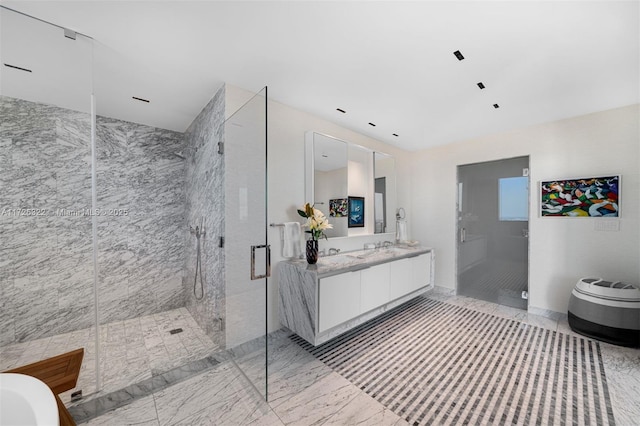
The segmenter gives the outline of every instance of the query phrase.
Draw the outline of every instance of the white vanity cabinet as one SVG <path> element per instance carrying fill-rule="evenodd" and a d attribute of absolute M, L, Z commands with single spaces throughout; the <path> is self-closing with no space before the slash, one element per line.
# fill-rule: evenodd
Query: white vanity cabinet
<path fill-rule="evenodd" d="M 360 311 L 361 289 L 361 271 L 354 271 L 319 279 L 318 287 L 319 299 L 319 322 L 318 327 L 319 331 L 323 331 L 335 326 L 359 315 Z"/>
<path fill-rule="evenodd" d="M 412 258 L 406 258 L 390 263 L 390 299 L 393 300 L 407 294 L 413 286 L 413 267 Z"/>
<path fill-rule="evenodd" d="M 313 345 L 319 345 L 433 288 L 433 250 L 425 248 L 406 249 L 406 254 L 398 251 L 380 252 L 371 257 L 356 258 L 345 267 L 337 263 L 311 266 L 299 261 L 284 261 L 279 264 L 279 276 L 280 322 L 285 326 Z"/>
<path fill-rule="evenodd" d="M 360 310 L 359 314 L 363 314 L 388 302 L 390 293 L 390 267 L 392 263 L 385 263 L 361 270 L 361 293 Z"/>
<path fill-rule="evenodd" d="M 390 263 L 391 270 L 390 273 L 390 295 L 392 300 L 396 299 L 417 290 L 428 286 L 431 287 L 431 254 L 423 254 L 418 256 L 403 259 Z"/>
<path fill-rule="evenodd" d="M 412 263 L 412 285 L 409 291 L 413 291 L 428 286 L 433 289 L 433 284 L 431 280 L 432 276 L 431 277 L 432 258 L 430 254 L 423 254 L 409 259 Z"/>

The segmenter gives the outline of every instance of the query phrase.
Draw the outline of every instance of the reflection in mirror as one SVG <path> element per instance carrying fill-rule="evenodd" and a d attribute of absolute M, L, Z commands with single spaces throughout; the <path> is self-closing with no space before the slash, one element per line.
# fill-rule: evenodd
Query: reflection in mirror
<path fill-rule="evenodd" d="M 360 224 L 362 218 L 355 220 L 359 224 L 348 227 L 348 236 L 374 234 L 374 203 L 373 199 L 374 191 L 374 187 L 373 160 L 372 151 L 354 144 L 348 144 L 348 197 L 363 197 L 362 203 L 358 203 L 359 208 L 365 211 L 359 211 L 349 212 L 350 215 L 364 216 L 364 225 Z"/>
<path fill-rule="evenodd" d="M 395 217 L 397 205 L 395 160 L 392 156 L 371 150 L 330 136 L 308 131 L 305 136 L 305 199 L 312 203 L 326 215 L 333 228 L 325 232 L 328 238 L 367 235 L 377 233 L 395 233 L 396 224 Z M 362 201 L 350 204 L 364 211 L 364 226 L 359 222 L 360 218 L 355 218 L 349 227 L 349 197 L 353 200 L 362 197 Z"/>
<path fill-rule="evenodd" d="M 327 237 L 347 236 L 347 181 L 348 177 L 347 166 L 347 143 L 331 137 L 314 133 L 313 138 L 314 191 L 313 200 L 314 206 L 322 211 L 327 217 L 333 228 L 325 231 Z"/>
<path fill-rule="evenodd" d="M 374 233 L 391 233 L 395 232 L 395 212 L 397 207 L 396 192 L 396 183 L 395 160 L 392 156 L 378 152 L 374 152 L 374 206 L 375 216 Z"/>

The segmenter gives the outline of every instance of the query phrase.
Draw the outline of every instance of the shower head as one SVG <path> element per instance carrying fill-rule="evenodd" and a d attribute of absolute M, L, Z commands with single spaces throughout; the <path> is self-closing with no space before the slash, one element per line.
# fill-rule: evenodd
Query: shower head
<path fill-rule="evenodd" d="M 182 151 L 176 151 L 178 152 L 174 152 L 174 155 L 184 160 L 186 160 L 186 158 Z"/>

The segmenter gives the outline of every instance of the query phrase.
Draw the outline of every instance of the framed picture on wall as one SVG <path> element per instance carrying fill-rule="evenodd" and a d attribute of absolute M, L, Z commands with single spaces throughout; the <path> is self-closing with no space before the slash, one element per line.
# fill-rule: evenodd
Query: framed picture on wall
<path fill-rule="evenodd" d="M 348 202 L 347 198 L 343 198 L 339 199 L 331 199 L 329 203 L 330 208 L 329 213 L 330 217 L 346 217 L 348 213 Z"/>
<path fill-rule="evenodd" d="M 348 228 L 359 227 L 365 227 L 365 203 L 364 197 L 356 197 L 348 196 L 348 209 L 349 213 L 348 218 Z"/>
<path fill-rule="evenodd" d="M 541 216 L 570 217 L 619 217 L 620 201 L 620 175 L 608 176 L 542 181 L 540 185 Z"/>

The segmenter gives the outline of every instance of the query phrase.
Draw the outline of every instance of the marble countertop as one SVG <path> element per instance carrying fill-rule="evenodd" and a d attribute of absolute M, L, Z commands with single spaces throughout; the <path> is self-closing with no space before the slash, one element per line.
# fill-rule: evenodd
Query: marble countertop
<path fill-rule="evenodd" d="M 306 260 L 287 260 L 287 262 L 296 266 L 300 269 L 316 273 L 319 278 L 355 271 L 391 261 L 418 256 L 418 255 L 431 252 L 433 248 L 418 246 L 413 247 L 405 246 L 393 246 L 386 248 L 360 250 L 342 253 L 335 255 L 320 257 L 316 265 L 311 265 L 307 264 Z"/>

